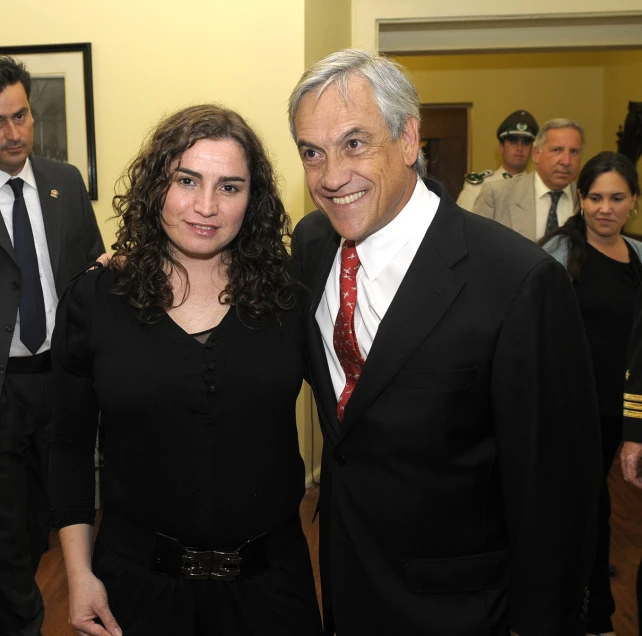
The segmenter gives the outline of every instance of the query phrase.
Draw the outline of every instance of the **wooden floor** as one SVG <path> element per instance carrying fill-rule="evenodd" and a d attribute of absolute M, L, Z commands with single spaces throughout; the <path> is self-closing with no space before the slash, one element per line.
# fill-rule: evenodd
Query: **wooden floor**
<path fill-rule="evenodd" d="M 616 462 L 611 473 L 610 480 L 612 499 L 612 550 L 611 559 L 618 573 L 612 580 L 612 588 L 617 607 L 614 624 L 618 636 L 638 636 L 637 625 L 637 610 L 635 600 L 635 581 L 638 563 L 642 554 L 642 492 L 626 484 L 621 477 L 620 466 Z M 57 536 L 52 533 L 52 548 L 44 555 L 36 578 L 42 591 L 45 604 L 45 620 L 42 632 L 43 636 L 73 636 L 75 632 L 67 625 L 67 589 L 61 552 Z M 318 497 L 318 488 L 308 489 L 301 506 L 301 516 L 311 552 L 318 591 L 318 523 L 311 524 Z"/>

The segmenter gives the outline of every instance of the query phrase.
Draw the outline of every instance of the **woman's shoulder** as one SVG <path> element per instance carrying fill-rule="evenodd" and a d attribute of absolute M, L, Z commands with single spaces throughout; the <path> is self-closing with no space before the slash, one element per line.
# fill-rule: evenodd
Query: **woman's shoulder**
<path fill-rule="evenodd" d="M 562 235 L 555 235 L 542 246 L 545 251 L 558 260 L 566 257 L 568 251 L 569 237 Z"/>
<path fill-rule="evenodd" d="M 642 241 L 640 241 L 631 237 L 626 236 L 622 235 L 625 241 L 635 250 L 639 257 L 642 261 Z"/>
<path fill-rule="evenodd" d="M 75 305 L 81 304 L 85 307 L 92 304 L 101 298 L 114 295 L 110 293 L 114 285 L 114 280 L 113 273 L 110 269 L 100 266 L 94 266 L 79 273 L 72 278 L 61 298 L 60 304 L 68 303 Z"/>

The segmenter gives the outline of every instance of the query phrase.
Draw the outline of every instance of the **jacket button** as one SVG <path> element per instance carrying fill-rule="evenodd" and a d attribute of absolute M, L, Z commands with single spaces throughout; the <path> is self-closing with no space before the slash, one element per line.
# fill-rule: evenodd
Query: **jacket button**
<path fill-rule="evenodd" d="M 7 324 L 5 327 L 6 331 L 12 332 L 14 330 L 15 326 L 14 324 Z"/>
<path fill-rule="evenodd" d="M 20 282 L 16 280 L 13 280 L 11 284 L 12 289 L 16 290 L 17 289 L 20 287 Z"/>
<path fill-rule="evenodd" d="M 335 457 L 335 463 L 338 465 L 336 466 L 343 467 L 346 463 L 346 459 L 343 455 L 339 455 Z"/>

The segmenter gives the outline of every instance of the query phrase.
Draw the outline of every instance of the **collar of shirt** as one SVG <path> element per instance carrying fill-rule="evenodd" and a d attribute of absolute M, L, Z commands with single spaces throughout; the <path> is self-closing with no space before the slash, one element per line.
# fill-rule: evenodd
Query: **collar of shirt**
<path fill-rule="evenodd" d="M 411 240 L 416 239 L 421 242 L 436 213 L 440 201 L 439 197 L 428 189 L 421 179 L 418 179 L 412 195 L 405 207 L 386 225 L 378 231 L 357 244 L 357 250 L 363 272 L 369 280 L 374 281 L 395 257 Z"/>
<path fill-rule="evenodd" d="M 27 184 L 33 188 L 37 190 L 36 182 L 31 163 L 30 159 L 27 159 L 24 165 L 22 170 L 15 176 L 20 178 Z M 0 170 L 0 187 L 6 184 L 10 179 L 15 177 L 5 172 Z"/>
<path fill-rule="evenodd" d="M 552 190 L 546 186 L 541 178 L 537 172 L 535 172 L 535 195 L 536 199 L 541 199 L 547 196 Z M 568 184 L 562 191 L 564 195 L 568 201 L 572 201 L 572 197 L 571 184 Z"/>

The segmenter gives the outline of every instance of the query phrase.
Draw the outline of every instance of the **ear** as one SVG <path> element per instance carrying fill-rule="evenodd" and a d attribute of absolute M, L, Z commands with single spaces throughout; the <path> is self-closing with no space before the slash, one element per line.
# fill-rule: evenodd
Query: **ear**
<path fill-rule="evenodd" d="M 411 116 L 407 119 L 400 138 L 401 142 L 404 159 L 407 167 L 412 167 L 417 160 L 419 149 L 419 123 L 417 119 Z"/>

